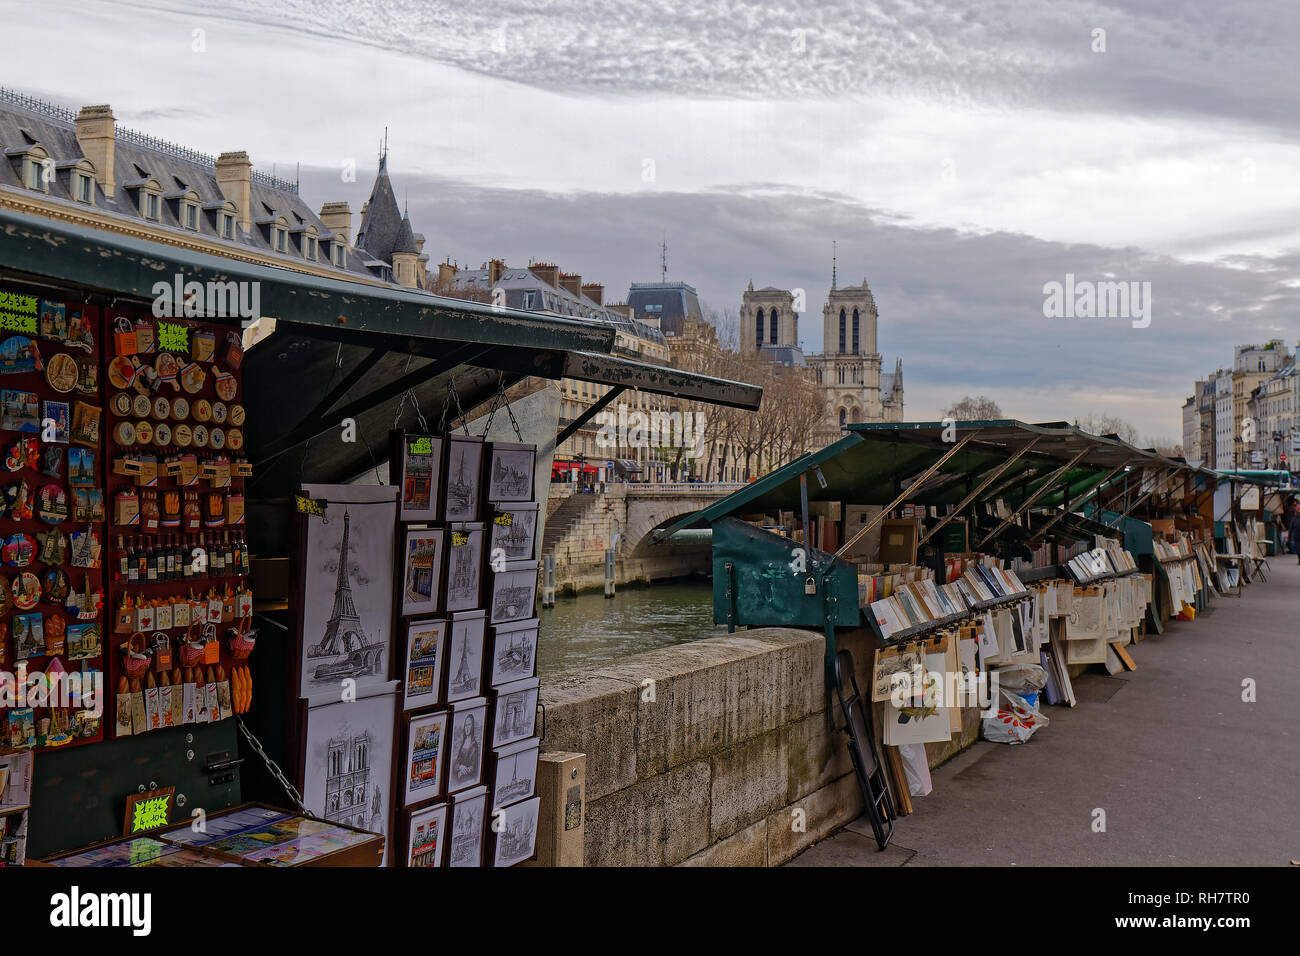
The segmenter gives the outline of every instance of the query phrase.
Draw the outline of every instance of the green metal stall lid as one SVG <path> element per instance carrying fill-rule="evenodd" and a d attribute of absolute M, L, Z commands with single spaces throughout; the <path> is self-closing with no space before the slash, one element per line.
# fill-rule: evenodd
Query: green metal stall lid
<path fill-rule="evenodd" d="M 927 506 L 956 504 L 1018 452 L 1021 456 L 1002 472 L 980 496 L 985 501 L 1001 497 L 1014 504 L 1036 491 L 1050 477 L 1055 485 L 1069 485 L 1071 499 L 1088 491 L 1114 469 L 1130 465 L 1134 470 L 1158 467 L 1193 470 L 1149 450 L 1136 448 L 1114 436 L 1095 436 L 1064 422 L 1032 424 L 1006 419 L 955 422 L 863 423 L 847 425 L 844 437 L 814 453 L 808 454 L 757 480 L 710 506 L 660 531 L 655 540 L 664 540 L 681 528 L 710 524 L 727 515 L 797 510 L 800 501 L 799 476 L 806 473 L 809 500 L 870 504 L 887 504 L 964 439 L 968 439 L 909 502 Z M 1060 504 L 1062 493 L 1057 489 L 1040 497 L 1039 502 Z M 1078 456 L 1076 463 L 1060 475 L 1056 472 Z"/>

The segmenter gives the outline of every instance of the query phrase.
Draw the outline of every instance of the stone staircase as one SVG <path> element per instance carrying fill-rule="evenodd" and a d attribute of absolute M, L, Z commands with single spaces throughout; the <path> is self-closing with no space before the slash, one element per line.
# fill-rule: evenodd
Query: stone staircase
<path fill-rule="evenodd" d="M 556 546 L 593 508 L 600 496 L 592 494 L 574 494 L 563 501 L 559 506 L 546 520 L 541 551 L 543 555 L 554 552 Z"/>

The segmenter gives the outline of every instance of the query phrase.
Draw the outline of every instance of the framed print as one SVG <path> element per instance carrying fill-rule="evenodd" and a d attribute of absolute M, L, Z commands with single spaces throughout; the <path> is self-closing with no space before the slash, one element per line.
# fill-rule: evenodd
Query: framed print
<path fill-rule="evenodd" d="M 447 867 L 478 867 L 482 865 L 483 847 L 487 818 L 486 806 L 487 800 L 487 787 L 481 786 L 451 797 L 449 809 Z"/>
<path fill-rule="evenodd" d="M 395 685 L 349 701 L 338 701 L 307 709 L 302 793 L 305 807 L 324 819 L 387 836 L 387 828 L 392 800 L 392 742 L 397 700 Z"/>
<path fill-rule="evenodd" d="M 496 825 L 493 860 L 493 867 L 511 867 L 534 856 L 540 803 L 540 798 L 534 797 L 500 809 L 501 815 Z"/>
<path fill-rule="evenodd" d="M 536 450 L 536 445 L 493 442 L 488 445 L 489 468 L 488 472 L 487 493 L 488 500 L 495 502 L 532 500 Z"/>
<path fill-rule="evenodd" d="M 535 677 L 499 687 L 496 692 L 495 717 L 493 731 L 492 747 L 496 749 L 534 735 L 535 729 L 539 679 Z"/>
<path fill-rule="evenodd" d="M 390 482 L 401 489 L 399 499 L 399 517 L 401 521 L 434 521 L 440 519 L 440 484 L 444 439 L 440 436 L 407 433 L 395 430 L 392 437 L 392 456 L 390 462 Z"/>
<path fill-rule="evenodd" d="M 448 805 L 440 804 L 425 810 L 410 813 L 407 830 L 407 844 L 406 867 L 411 868 L 428 868 L 441 867 L 445 844 L 444 840 L 448 813 Z"/>
<path fill-rule="evenodd" d="M 496 809 L 533 796 L 536 789 L 536 779 L 540 745 L 538 738 L 533 737 L 502 748 L 492 753 L 492 791 L 491 806 Z"/>
<path fill-rule="evenodd" d="M 486 719 L 487 703 L 485 698 L 480 697 L 452 704 L 449 736 L 450 746 L 446 759 L 447 773 L 446 792 L 453 793 L 481 783 L 484 758 L 484 746 L 486 738 Z"/>
<path fill-rule="evenodd" d="M 446 437 L 446 452 L 444 490 L 445 508 L 444 513 L 446 521 L 473 521 L 479 519 L 480 486 L 484 447 L 483 438 L 476 436 L 451 434 Z"/>
<path fill-rule="evenodd" d="M 305 515 L 306 537 L 302 560 L 302 645 L 299 696 L 307 698 L 324 693 L 336 694 L 343 679 L 353 679 L 358 688 L 388 682 L 393 605 L 394 541 L 396 531 L 397 489 L 391 486 L 361 485 L 307 485 L 303 486 L 303 494 L 324 506 L 324 515 Z"/>
<path fill-rule="evenodd" d="M 483 688 L 482 679 L 486 624 L 484 611 L 471 611 L 452 614 L 447 653 L 445 700 L 450 702 L 480 696 Z"/>
<path fill-rule="evenodd" d="M 533 617 L 537 587 L 537 561 L 507 562 L 505 570 L 492 573 L 488 609 L 492 625 Z"/>
<path fill-rule="evenodd" d="M 514 504 L 493 502 L 491 514 L 489 554 L 494 560 L 497 555 L 507 562 L 535 559 L 535 540 L 539 503 L 533 502 Z"/>
<path fill-rule="evenodd" d="M 448 621 L 440 619 L 411 621 L 407 626 L 406 673 L 403 696 L 403 710 L 420 709 L 440 702 L 443 662 L 445 652 Z"/>
<path fill-rule="evenodd" d="M 532 618 L 496 626 L 492 629 L 491 656 L 489 683 L 492 687 L 535 676 L 536 656 L 539 628 L 539 618 Z"/>
<path fill-rule="evenodd" d="M 401 615 L 427 614 L 438 610 L 441 596 L 439 589 L 445 532 L 443 528 L 433 529 L 408 529 L 405 534 L 403 550 L 402 591 Z"/>
<path fill-rule="evenodd" d="M 434 714 L 409 716 L 407 720 L 404 805 L 409 807 L 441 795 L 441 774 L 448 715 L 445 711 Z"/>
<path fill-rule="evenodd" d="M 445 609 L 449 612 L 476 609 L 481 606 L 482 590 L 483 548 L 485 533 L 483 523 L 458 523 L 450 525 L 447 535 L 447 560 Z"/>

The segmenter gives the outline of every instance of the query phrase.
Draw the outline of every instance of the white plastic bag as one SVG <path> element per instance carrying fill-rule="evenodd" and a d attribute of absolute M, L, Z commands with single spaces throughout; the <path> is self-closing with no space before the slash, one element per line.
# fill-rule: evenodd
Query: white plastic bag
<path fill-rule="evenodd" d="M 999 708 L 995 717 L 982 719 L 982 735 L 986 740 L 1011 744 L 1024 743 L 1041 727 L 1051 722 L 1036 707 L 1032 707 L 1024 698 L 1013 692 L 999 687 Z"/>
<path fill-rule="evenodd" d="M 1031 693 L 1042 689 L 1047 684 L 1047 676 L 1043 667 L 1038 664 L 1019 664 L 994 668 L 998 681 L 998 686 L 1002 689 L 1022 693 Z"/>

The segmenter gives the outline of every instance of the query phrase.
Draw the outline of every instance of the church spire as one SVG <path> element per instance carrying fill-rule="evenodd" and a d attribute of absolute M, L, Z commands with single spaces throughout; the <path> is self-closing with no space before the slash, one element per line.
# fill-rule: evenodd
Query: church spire
<path fill-rule="evenodd" d="M 837 242 L 833 239 L 832 276 L 831 290 L 835 290 L 837 286 Z"/>

